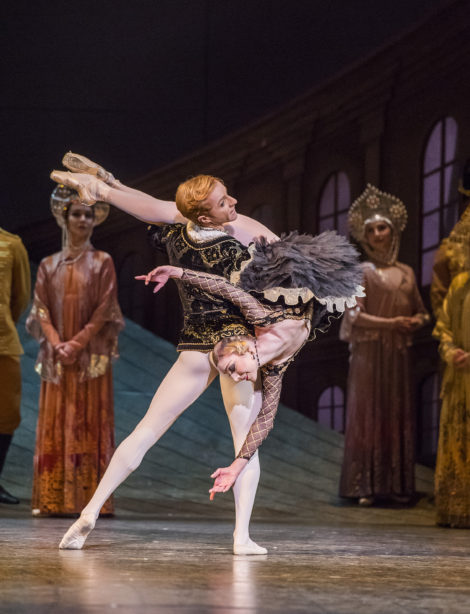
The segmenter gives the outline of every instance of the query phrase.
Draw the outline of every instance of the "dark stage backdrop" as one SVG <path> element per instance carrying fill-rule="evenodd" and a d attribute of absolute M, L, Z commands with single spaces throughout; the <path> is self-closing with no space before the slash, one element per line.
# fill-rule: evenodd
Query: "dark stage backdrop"
<path fill-rule="evenodd" d="M 0 48 L 2 70 L 0 191 L 1 195 L 0 225 L 12 231 L 47 218 L 51 183 L 47 176 L 52 168 L 59 166 L 62 153 L 69 149 L 89 155 L 110 168 L 124 181 L 130 181 L 253 121 L 361 59 L 424 18 L 432 10 L 446 4 L 446 0 L 290 0 L 110 0 L 98 1 L 41 0 L 35 1 L 2 2 Z"/>

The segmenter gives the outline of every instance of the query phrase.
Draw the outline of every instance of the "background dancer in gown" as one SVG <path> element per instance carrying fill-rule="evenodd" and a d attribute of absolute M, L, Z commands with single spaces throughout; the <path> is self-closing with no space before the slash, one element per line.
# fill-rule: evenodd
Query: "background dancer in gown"
<path fill-rule="evenodd" d="M 439 311 L 433 334 L 440 342 L 439 351 L 445 366 L 442 379 L 441 392 L 442 405 L 440 414 L 438 447 L 435 474 L 435 484 L 436 520 L 438 525 L 459 528 L 470 528 L 470 465 L 468 461 L 470 450 L 470 265 L 470 209 L 467 209 L 449 237 L 447 252 L 450 266 L 450 272 L 455 274 Z"/>
<path fill-rule="evenodd" d="M 342 313 L 346 307 L 355 307 L 357 296 L 363 296 L 362 271 L 356 250 L 342 237 L 333 232 L 326 232 L 319 236 L 299 235 L 294 232 L 269 245 L 262 241 L 255 245 L 250 261 L 243 262 L 243 271 L 232 274 L 238 285 L 233 284 L 222 277 L 171 266 L 159 266 L 148 274 L 135 277 L 147 283 L 156 282 L 155 293 L 171 278 L 183 280 L 202 291 L 223 299 L 239 308 L 249 324 L 254 326 L 254 336 L 225 337 L 214 347 L 213 358 L 219 373 L 229 375 L 235 381 L 256 381 L 260 368 L 262 380 L 263 403 L 234 462 L 228 467 L 217 469 L 212 475 L 216 482 L 210 490 L 211 500 L 216 492 L 226 492 L 235 482 L 240 473 L 272 429 L 279 402 L 284 373 L 304 344 L 315 337 L 317 330 L 326 331 L 335 310 Z M 262 302 L 246 291 L 258 293 Z"/>
<path fill-rule="evenodd" d="M 90 242 L 93 229 L 105 220 L 110 206 L 102 203 L 93 208 L 80 204 L 77 193 L 64 186 L 57 186 L 51 195 L 51 210 L 62 232 L 63 244 L 61 251 L 43 259 L 39 265 L 32 308 L 25 327 L 40 343 L 36 366 L 41 382 L 34 460 L 32 514 L 38 516 L 78 514 L 89 500 L 104 472 L 114 451 L 114 423 L 112 362 L 117 356 L 117 336 L 125 324 L 117 300 L 116 274 L 111 256 L 94 248 Z M 112 500 L 107 500 L 100 513 L 109 515 L 114 512 Z"/>
<path fill-rule="evenodd" d="M 162 201 L 122 185 L 103 169 L 87 159 L 75 154 L 67 154 L 63 163 L 75 170 L 86 170 L 89 174 L 53 171 L 52 178 L 77 190 L 83 201 L 90 205 L 97 201 L 106 201 L 145 221 L 167 223 L 156 232 L 156 241 L 165 246 L 172 264 L 182 264 L 227 276 L 250 256 L 240 241 L 247 243 L 260 235 L 273 240 L 275 235 L 259 223 L 244 216 L 237 216 L 235 209 L 236 200 L 228 195 L 222 181 L 210 176 L 199 176 L 181 184 L 177 190 L 176 202 Z M 183 411 L 196 400 L 219 373 L 209 361 L 209 351 L 220 338 L 220 331 L 225 329 L 228 334 L 242 334 L 250 331 L 240 313 L 234 308 L 227 314 L 220 300 L 214 305 L 212 297 L 205 297 L 204 302 L 207 309 L 196 311 L 194 297 L 188 284 L 182 283 L 179 288 L 185 315 L 185 325 L 178 348 L 180 356 L 159 387 L 147 413 L 130 436 L 119 445 L 97 490 L 77 521 L 66 534 L 60 544 L 61 548 L 81 548 L 94 525 L 101 506 L 115 489 L 140 463 L 145 453 L 162 435 Z M 253 542 L 249 535 L 249 523 L 260 474 L 258 455 L 256 452 L 239 477 L 234 489 L 236 519 L 233 550 L 235 554 L 265 554 L 266 550 Z M 229 418 L 236 454 L 240 449 L 261 405 L 261 394 L 259 382 L 255 386 L 239 385 L 226 375 L 220 378 L 224 403 Z M 109 185 L 98 179 L 97 175 L 104 177 Z"/>
<path fill-rule="evenodd" d="M 340 337 L 349 342 L 351 356 L 348 380 L 346 428 L 342 471 L 340 481 L 340 496 L 355 499 L 360 505 L 369 506 L 378 498 L 391 499 L 400 503 L 409 503 L 414 493 L 414 469 L 415 455 L 414 424 L 415 420 L 411 382 L 410 348 L 413 332 L 425 324 L 429 318 L 420 296 L 413 270 L 408 266 L 397 261 L 401 233 L 406 226 L 407 214 L 404 204 L 397 198 L 370 185 L 352 205 L 349 211 L 349 223 L 351 234 L 362 246 L 369 261 L 364 266 L 365 298 L 359 299 L 357 307 L 348 310 L 341 324 Z"/>

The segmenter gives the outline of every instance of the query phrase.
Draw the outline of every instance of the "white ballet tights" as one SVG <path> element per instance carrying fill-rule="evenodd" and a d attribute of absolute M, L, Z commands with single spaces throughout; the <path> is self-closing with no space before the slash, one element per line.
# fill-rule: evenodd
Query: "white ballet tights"
<path fill-rule="evenodd" d="M 229 376 L 220 375 L 220 383 L 225 406 L 230 423 L 234 445 L 235 456 L 239 452 L 245 440 L 247 434 L 261 407 L 262 401 L 262 393 L 259 378 L 254 391 L 251 382 L 240 382 L 236 384 Z M 251 540 L 249 536 L 249 526 L 260 475 L 260 466 L 258 452 L 257 450 L 238 477 L 233 487 L 235 503 L 236 519 L 234 534 L 234 554 L 264 554 L 268 551 Z"/>
<path fill-rule="evenodd" d="M 179 357 L 158 388 L 144 417 L 129 436 L 118 446 L 93 496 L 82 512 L 80 517 L 66 533 L 59 547 L 70 549 L 80 549 L 93 528 L 101 507 L 118 486 L 138 467 L 149 448 L 154 445 L 184 410 L 196 400 L 213 380 L 218 373 L 209 361 L 209 354 L 195 351 L 185 351 L 180 353 Z M 253 385 L 248 382 L 235 383 L 229 376 L 221 376 L 221 389 L 230 423 L 236 452 L 240 449 L 251 425 L 261 406 L 261 392 L 258 388 L 253 394 Z M 249 539 L 249 524 L 260 473 L 258 454 L 256 453 L 239 476 L 233 490 L 235 499 L 236 523 L 234 535 L 234 553 L 237 545 L 245 548 L 247 555 L 266 552 Z M 254 552 L 257 548 L 264 552 Z"/>

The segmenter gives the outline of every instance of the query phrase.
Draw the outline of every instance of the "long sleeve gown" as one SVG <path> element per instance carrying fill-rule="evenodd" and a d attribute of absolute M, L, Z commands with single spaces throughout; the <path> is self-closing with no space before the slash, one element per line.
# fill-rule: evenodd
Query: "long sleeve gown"
<path fill-rule="evenodd" d="M 356 307 L 347 311 L 342 322 L 340 337 L 350 343 L 350 365 L 348 379 L 346 426 L 344 448 L 344 457 L 340 481 L 340 496 L 353 498 L 370 497 L 411 496 L 414 492 L 414 426 L 415 420 L 411 389 L 409 348 L 413 335 L 400 332 L 391 328 L 391 317 L 422 314 L 425 319 L 427 314 L 417 287 L 414 272 L 406 265 L 396 262 L 390 276 L 385 276 L 383 269 L 368 263 L 364 267 L 365 298 L 359 298 Z"/>
<path fill-rule="evenodd" d="M 452 282 L 444 302 L 433 333 L 440 341 L 439 350 L 445 366 L 441 390 L 442 405 L 441 410 L 438 449 L 435 476 L 435 495 L 438 524 L 463 528 L 470 528 L 470 465 L 468 460 L 470 455 L 470 366 L 458 370 L 453 363 L 453 356 L 458 348 L 470 353 L 470 274 L 466 272 L 456 276 Z"/>
<path fill-rule="evenodd" d="M 117 336 L 123 325 L 123 318 L 117 302 L 117 290 L 114 266 L 110 255 L 89 247 L 77 259 L 67 260 L 63 251 L 44 259 L 39 266 L 32 309 L 27 321 L 27 330 L 41 342 L 35 370 L 41 375 L 41 384 L 34 465 L 32 505 L 35 514 L 40 515 L 79 513 L 94 492 L 108 464 L 114 450 L 114 421 L 111 359 L 117 356 Z M 72 340 L 79 345 L 80 349 L 74 364 L 62 365 L 53 348 L 58 342 Z M 113 504 L 110 498 L 103 507 L 102 514 L 113 513 Z"/>

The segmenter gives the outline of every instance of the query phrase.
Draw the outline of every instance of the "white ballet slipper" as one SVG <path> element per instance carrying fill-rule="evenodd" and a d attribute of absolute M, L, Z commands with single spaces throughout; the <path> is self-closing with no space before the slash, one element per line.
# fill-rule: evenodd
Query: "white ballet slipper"
<path fill-rule="evenodd" d="M 233 548 L 233 555 L 263 555 L 268 553 L 267 549 L 260 546 L 250 539 L 249 538 L 248 542 L 242 544 L 240 543 L 234 543 Z"/>
<path fill-rule="evenodd" d="M 96 518 L 94 514 L 83 514 L 66 532 L 59 545 L 59 549 L 70 549 L 77 550 L 82 549 L 85 542 L 89 534 L 93 529 L 96 522 Z"/>

